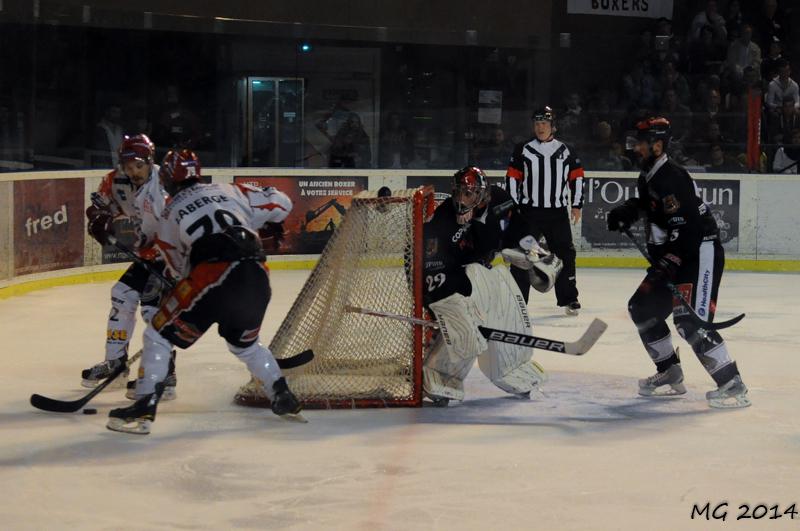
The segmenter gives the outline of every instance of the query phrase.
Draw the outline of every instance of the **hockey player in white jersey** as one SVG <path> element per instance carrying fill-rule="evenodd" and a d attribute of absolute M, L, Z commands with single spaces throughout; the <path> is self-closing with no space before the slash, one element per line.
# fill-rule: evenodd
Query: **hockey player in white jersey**
<path fill-rule="evenodd" d="M 438 321 L 440 333 L 426 354 L 423 367 L 423 385 L 426 396 L 439 406 L 446 406 L 450 399 L 464 400 L 463 382 L 477 358 L 480 369 L 498 388 L 526 399 L 532 390 L 546 379 L 543 368 L 532 360 L 533 348 L 485 340 L 477 326 L 483 326 L 530 334 L 530 322 L 525 301 L 507 267 L 491 267 L 492 258 L 505 246 L 516 247 L 525 224 L 519 220 L 510 196 L 499 187 L 488 187 L 485 174 L 477 167 L 467 167 L 454 174 L 453 197 L 438 206 L 432 218 L 424 227 L 426 304 Z M 516 249 L 515 254 L 516 263 L 525 262 L 525 269 L 530 269 L 523 251 Z M 554 284 L 555 270 L 544 275 L 550 277 L 548 289 Z M 536 264 L 547 272 L 548 265 Z"/>
<path fill-rule="evenodd" d="M 261 189 L 247 185 L 205 184 L 200 182 L 200 165 L 196 155 L 188 150 L 167 153 L 159 175 L 172 199 L 163 212 L 155 240 L 166 260 L 168 270 L 178 281 L 174 289 L 164 295 L 159 309 L 147 327 L 139 379 L 136 387 L 137 401 L 130 407 L 111 410 L 107 427 L 113 430 L 139 434 L 149 433 L 164 386 L 170 355 L 171 343 L 183 349 L 189 348 L 215 323 L 228 348 L 263 383 L 275 414 L 294 416 L 299 414 L 301 405 L 289 388 L 272 353 L 259 343 L 259 332 L 271 294 L 264 253 L 256 232 L 266 225 L 284 222 L 293 205 L 286 195 L 273 188 Z"/>
<path fill-rule="evenodd" d="M 88 233 L 101 244 L 107 244 L 109 235 L 114 235 L 113 220 L 126 218 L 132 221 L 136 235 L 134 251 L 144 260 L 150 261 L 156 267 L 156 252 L 144 234 L 146 230 L 153 230 L 165 205 L 166 196 L 158 177 L 159 166 L 153 163 L 155 146 L 146 135 L 125 136 L 118 150 L 119 166 L 104 177 L 96 193 L 100 201 L 86 209 Z M 136 323 L 136 310 L 140 303 L 143 319 L 148 320 L 157 307 L 158 282 L 140 262 L 134 262 L 111 289 L 111 308 L 108 320 L 104 361 L 82 371 L 82 386 L 94 387 L 127 363 L 129 343 Z M 172 360 L 164 399 L 175 398 L 175 387 L 174 360 Z M 123 374 L 111 387 L 118 387 L 124 384 L 128 374 L 127 368 Z"/>

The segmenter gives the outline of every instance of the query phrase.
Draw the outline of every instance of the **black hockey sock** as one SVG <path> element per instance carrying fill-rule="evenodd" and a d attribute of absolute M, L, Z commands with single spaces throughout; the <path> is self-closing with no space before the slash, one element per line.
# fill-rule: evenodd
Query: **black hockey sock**
<path fill-rule="evenodd" d="M 662 361 L 656 363 L 656 367 L 658 372 L 663 372 L 667 370 L 672 366 L 676 364 L 680 363 L 679 356 L 678 358 L 677 352 L 674 351 L 668 358 Z"/>
<path fill-rule="evenodd" d="M 735 361 L 734 361 L 711 375 L 715 382 L 719 387 L 729 382 L 731 379 L 740 374 L 737 366 Z"/>

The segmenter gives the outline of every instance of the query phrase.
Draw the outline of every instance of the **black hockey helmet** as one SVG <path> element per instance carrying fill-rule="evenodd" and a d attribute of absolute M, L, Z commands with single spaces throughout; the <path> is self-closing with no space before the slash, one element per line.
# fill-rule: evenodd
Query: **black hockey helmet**
<path fill-rule="evenodd" d="M 669 141 L 671 137 L 671 126 L 669 120 L 663 117 L 651 117 L 641 121 L 636 124 L 637 140 L 643 140 L 652 144 L 658 140 L 662 140 L 664 150 L 668 147 Z"/>
<path fill-rule="evenodd" d="M 531 119 L 533 121 L 549 121 L 554 128 L 555 124 L 556 116 L 555 111 L 549 106 L 545 106 L 535 110 L 532 114 Z"/>
<path fill-rule="evenodd" d="M 488 182 L 487 177 L 481 169 L 475 166 L 467 166 L 456 172 L 453 177 L 453 186 L 452 199 L 455 207 L 458 214 L 464 214 L 485 202 L 489 195 Z"/>

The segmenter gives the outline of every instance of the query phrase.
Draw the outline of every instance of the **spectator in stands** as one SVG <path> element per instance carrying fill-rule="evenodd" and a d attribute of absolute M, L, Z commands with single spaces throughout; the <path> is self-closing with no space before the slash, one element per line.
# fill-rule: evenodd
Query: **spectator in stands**
<path fill-rule="evenodd" d="M 645 61 L 634 64 L 632 70 L 623 77 L 623 91 L 624 99 L 628 104 L 629 108 L 636 108 L 653 109 L 656 99 L 656 81 L 649 71 L 649 63 Z"/>
<path fill-rule="evenodd" d="M 412 147 L 412 141 L 411 136 L 407 129 L 403 126 L 400 114 L 396 112 L 391 112 L 388 117 L 387 124 L 381 131 L 381 136 L 379 158 L 381 168 L 403 168 L 411 157 Z"/>
<path fill-rule="evenodd" d="M 784 12 L 778 8 L 778 4 L 777 0 L 762 0 L 760 10 L 749 17 L 753 22 L 755 32 L 757 41 L 761 46 L 766 48 L 774 36 L 786 43 L 790 34 L 788 27 L 788 18 Z"/>
<path fill-rule="evenodd" d="M 773 37 L 770 42 L 767 56 L 763 58 L 761 65 L 761 76 L 764 81 L 768 83 L 778 75 L 780 64 L 785 60 L 782 54 L 783 50 L 783 46 L 781 42 L 777 37 Z"/>
<path fill-rule="evenodd" d="M 592 143 L 585 151 L 586 166 L 595 170 L 618 171 L 623 171 L 631 167 L 629 160 L 625 161 L 624 152 L 620 143 L 614 141 L 614 136 L 612 127 L 607 121 L 599 121 L 594 127 Z"/>
<path fill-rule="evenodd" d="M 725 153 L 722 147 L 719 143 L 713 143 L 710 147 L 708 159 L 710 163 L 706 165 L 706 171 L 718 173 L 737 173 L 742 172 L 744 168 L 740 165 L 736 159 Z"/>
<path fill-rule="evenodd" d="M 107 106 L 100 121 L 96 124 L 93 141 L 93 149 L 107 153 L 109 157 L 96 161 L 106 167 L 110 161 L 112 167 L 116 167 L 119 163 L 117 150 L 122 141 L 124 132 L 121 124 L 122 118 L 122 111 L 119 105 L 114 104 Z"/>
<path fill-rule="evenodd" d="M 681 103 L 674 88 L 667 88 L 664 92 L 662 99 L 662 104 L 658 114 L 665 117 L 670 121 L 672 129 L 672 139 L 679 142 L 688 138 L 691 130 L 692 117 L 692 113 L 688 106 Z"/>
<path fill-rule="evenodd" d="M 725 42 L 727 39 L 727 32 L 724 18 L 718 13 L 716 0 L 707 0 L 705 9 L 695 15 L 692 21 L 688 37 L 689 42 L 700 40 L 701 30 L 705 25 L 711 28 L 715 42 Z"/>
<path fill-rule="evenodd" d="M 681 104 L 687 103 L 690 99 L 690 92 L 689 85 L 684 76 L 678 72 L 675 63 L 671 61 L 668 61 L 663 64 L 660 80 L 660 91 L 663 100 L 664 92 L 668 89 L 674 90 Z"/>
<path fill-rule="evenodd" d="M 777 173 L 798 174 L 798 162 L 800 162 L 800 129 L 795 129 L 791 135 L 791 144 L 779 147 L 776 153 L 773 163 L 773 171 Z"/>
<path fill-rule="evenodd" d="M 748 67 L 752 67 L 759 71 L 761 60 L 761 52 L 760 48 L 756 43 L 752 41 L 753 30 L 750 24 L 746 23 L 742 25 L 739 38 L 730 43 L 725 64 L 726 71 L 734 80 L 740 80 L 743 76 L 744 69 Z"/>
<path fill-rule="evenodd" d="M 370 139 L 363 127 L 359 114 L 351 112 L 342 126 L 338 130 L 331 143 L 329 159 L 329 167 L 358 168 L 371 168 L 371 156 Z"/>
<path fill-rule="evenodd" d="M 744 16 L 741 10 L 741 5 L 739 0 L 730 0 L 727 7 L 727 11 L 725 16 L 726 24 L 726 29 L 728 37 L 732 39 L 738 37 L 741 26 L 745 21 Z"/>
<path fill-rule="evenodd" d="M 770 130 L 769 141 L 772 143 L 783 143 L 791 138 L 792 132 L 800 128 L 800 110 L 796 107 L 793 99 L 790 97 L 784 99 L 780 114 L 770 119 Z"/>
<path fill-rule="evenodd" d="M 179 86 L 169 84 L 166 88 L 166 100 L 158 119 L 155 124 L 153 134 L 156 145 L 168 148 L 180 147 L 187 148 L 196 148 L 199 141 L 202 137 L 200 120 L 196 114 L 182 101 Z"/>
<path fill-rule="evenodd" d="M 707 130 L 709 122 L 715 121 L 719 116 L 722 111 L 720 92 L 716 89 L 712 88 L 707 90 L 706 95 L 703 99 L 705 102 L 703 106 L 697 109 L 694 115 L 694 124 L 693 129 L 697 132 L 703 132 Z"/>
<path fill-rule="evenodd" d="M 778 76 L 769 83 L 766 101 L 766 106 L 773 114 L 777 114 L 780 110 L 785 99 L 792 99 L 796 108 L 800 109 L 800 93 L 797 82 L 790 78 L 791 72 L 791 67 L 787 60 L 782 60 L 778 66 Z"/>
<path fill-rule="evenodd" d="M 587 116 L 583 111 L 581 99 L 580 95 L 576 92 L 570 92 L 565 101 L 565 110 L 558 119 L 558 130 L 559 138 L 569 142 L 578 142 L 586 138 L 588 126 Z"/>
<path fill-rule="evenodd" d="M 714 34 L 711 26 L 707 25 L 701 28 L 700 39 L 691 43 L 688 51 L 689 73 L 693 75 L 701 75 L 710 72 L 718 72 L 720 67 L 726 56 L 726 44 L 720 43 L 714 40 Z"/>
<path fill-rule="evenodd" d="M 496 127 L 491 131 L 490 145 L 479 152 L 478 159 L 478 164 L 480 168 L 484 170 L 491 169 L 505 170 L 508 166 L 509 154 L 514 146 L 506 141 L 505 134 L 502 128 Z"/>

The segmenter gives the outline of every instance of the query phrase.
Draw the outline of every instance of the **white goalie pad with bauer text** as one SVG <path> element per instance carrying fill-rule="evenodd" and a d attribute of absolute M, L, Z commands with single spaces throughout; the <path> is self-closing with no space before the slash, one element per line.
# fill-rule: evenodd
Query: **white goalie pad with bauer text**
<path fill-rule="evenodd" d="M 533 348 L 498 342 L 486 342 L 477 329 L 478 325 L 526 334 L 530 334 L 530 321 L 522 294 L 506 267 L 486 268 L 478 264 L 470 264 L 465 269 L 472 286 L 470 298 L 456 294 L 430 305 L 441 327 L 444 348 L 434 349 L 425 361 L 424 370 L 438 373 L 426 375 L 425 382 L 448 382 L 447 387 L 463 394 L 460 384 L 468 373 L 476 356 L 481 370 L 495 385 L 507 392 L 517 394 L 529 392 L 543 380 L 543 374 L 531 361 Z M 428 393 L 455 398 L 454 393 L 439 393 L 426 386 Z"/>

